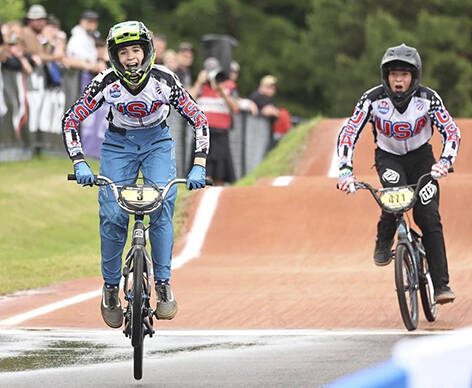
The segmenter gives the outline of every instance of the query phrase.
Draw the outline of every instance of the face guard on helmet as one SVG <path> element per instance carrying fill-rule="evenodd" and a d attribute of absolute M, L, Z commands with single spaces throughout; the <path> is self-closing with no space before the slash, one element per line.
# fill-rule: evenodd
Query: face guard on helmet
<path fill-rule="evenodd" d="M 145 80 L 151 69 L 154 63 L 155 55 L 155 50 L 153 45 L 151 33 L 142 22 L 134 21 L 128 21 L 117 24 L 110 28 L 107 39 L 107 44 L 108 52 L 111 64 L 114 71 L 118 77 L 127 83 L 133 86 L 138 86 Z M 134 68 L 126 69 L 120 62 L 118 56 L 118 49 L 126 46 L 138 44 L 142 47 L 144 53 L 144 57 L 140 66 Z"/>
<path fill-rule="evenodd" d="M 387 94 L 397 109 L 401 111 L 405 110 L 409 103 L 411 98 L 418 88 L 421 79 L 422 65 L 421 59 L 416 49 L 405 45 L 406 44 L 401 44 L 401 45 L 393 47 L 387 49 L 382 59 L 380 68 L 382 84 Z M 405 70 L 411 72 L 412 76 L 412 80 L 409 89 L 404 92 L 395 92 L 391 90 L 388 79 L 389 73 L 392 70 Z"/>

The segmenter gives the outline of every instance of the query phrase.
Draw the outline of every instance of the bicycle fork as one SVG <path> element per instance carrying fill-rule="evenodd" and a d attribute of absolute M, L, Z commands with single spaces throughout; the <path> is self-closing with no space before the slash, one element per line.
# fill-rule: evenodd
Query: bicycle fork
<path fill-rule="evenodd" d="M 126 337 L 131 337 L 131 306 L 133 299 L 139 297 L 143 298 L 144 311 L 143 313 L 144 335 L 148 334 L 151 338 L 154 333 L 153 326 L 153 314 L 154 312 L 150 306 L 151 282 L 151 276 L 152 260 L 149 254 L 145 248 L 146 244 L 145 229 L 142 219 L 137 218 L 133 228 L 131 247 L 126 256 L 124 268 L 123 269 L 124 283 L 123 287 L 125 299 L 128 303 L 124 310 L 125 326 L 124 333 Z M 142 250 L 144 260 L 142 264 L 143 266 L 143 294 L 140 296 L 133 295 L 131 291 L 128 288 L 130 272 L 133 272 L 133 268 L 135 264 L 133 260 L 136 250 Z"/>

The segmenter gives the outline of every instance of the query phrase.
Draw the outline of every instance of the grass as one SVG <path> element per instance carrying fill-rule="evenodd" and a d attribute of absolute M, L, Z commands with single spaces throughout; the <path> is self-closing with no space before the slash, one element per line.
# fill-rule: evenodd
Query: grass
<path fill-rule="evenodd" d="M 41 156 L 28 161 L 0 163 L 0 295 L 22 290 L 46 286 L 53 283 L 87 277 L 100 276 L 99 235 L 97 189 L 81 186 L 66 180 L 66 174 L 72 172 L 72 166 L 68 159 Z M 235 183 L 238 187 L 252 185 L 260 178 L 292 174 L 298 160 L 302 156 L 307 137 L 319 119 L 313 119 L 291 130 L 267 156 L 265 160 L 247 176 Z M 187 210 L 194 193 L 179 187 L 174 222 L 177 237 L 187 215 Z M 99 167 L 97 162 L 89 161 L 93 170 L 98 171 Z"/>
<path fill-rule="evenodd" d="M 66 180 L 66 174 L 73 172 L 70 161 L 64 158 L 40 157 L 28 161 L 0 163 L 0 206 L 1 212 L 0 235 L 0 295 L 19 290 L 41 287 L 53 283 L 85 277 L 100 276 L 99 237 L 97 189 L 81 186 Z M 186 201 L 192 193 L 179 189 L 176 210 L 176 221 L 175 225 L 177 234 L 185 216 L 185 208 L 178 205 Z M 89 161 L 93 170 L 98 171 L 98 162 Z"/>

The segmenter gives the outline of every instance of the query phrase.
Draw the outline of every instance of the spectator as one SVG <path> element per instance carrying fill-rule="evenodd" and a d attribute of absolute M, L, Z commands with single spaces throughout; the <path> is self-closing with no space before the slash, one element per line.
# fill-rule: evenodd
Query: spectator
<path fill-rule="evenodd" d="M 276 93 L 277 79 L 271 75 L 265 75 L 260 81 L 258 89 L 250 95 L 250 99 L 255 102 L 261 115 L 269 118 L 271 123 L 272 135 L 272 141 L 269 149 L 273 148 L 278 142 L 288 131 L 291 127 L 291 116 L 287 109 L 280 107 L 276 107 L 274 103 L 274 98 Z"/>
<path fill-rule="evenodd" d="M 177 62 L 177 54 L 174 50 L 170 49 L 169 49 L 165 51 L 163 58 L 163 65 L 174 72 L 177 70 L 178 63 Z"/>
<path fill-rule="evenodd" d="M 258 89 L 250 95 L 250 99 L 255 102 L 261 115 L 274 119 L 278 117 L 279 113 L 279 109 L 275 106 L 273 100 L 276 93 L 277 80 L 274 76 L 270 75 L 265 75 L 260 81 Z"/>
<path fill-rule="evenodd" d="M 82 83 L 88 83 L 92 77 L 92 75 L 100 72 L 106 68 L 103 62 L 98 61 L 98 56 L 95 39 L 98 37 L 98 22 L 99 14 L 92 10 L 86 10 L 82 14 L 78 25 L 72 28 L 71 32 L 71 36 L 67 44 L 66 52 L 67 58 L 64 63 L 68 67 L 79 69 L 91 73 L 88 77 L 89 79 Z"/>
<path fill-rule="evenodd" d="M 25 42 L 22 33 L 21 25 L 17 22 L 9 22 L 3 29 L 5 36 L 6 43 L 2 57 L 2 68 L 17 71 L 21 71 L 26 74 L 32 74 L 35 63 L 29 54 L 25 52 Z"/>
<path fill-rule="evenodd" d="M 179 78 L 183 86 L 189 91 L 192 86 L 193 79 L 192 81 L 191 67 L 193 63 L 194 59 L 194 48 L 190 43 L 184 42 L 179 45 L 177 52 L 177 69 L 175 72 Z M 193 96 L 193 92 L 189 94 Z"/>
<path fill-rule="evenodd" d="M 97 58 L 97 62 L 100 63 L 107 68 L 111 66 L 109 59 L 106 43 L 103 39 L 99 38 L 96 39 Z"/>
<path fill-rule="evenodd" d="M 207 170 L 208 176 L 214 180 L 214 185 L 221 185 L 225 183 L 231 183 L 235 181 L 235 176 L 229 144 L 229 131 L 232 125 L 232 114 L 238 112 L 237 93 L 235 81 L 227 80 L 223 81 L 218 78 L 218 73 L 221 73 L 221 68 L 219 62 L 216 58 L 210 57 L 205 60 L 204 65 L 204 69 L 200 72 L 197 82 L 200 89 L 199 96 L 197 102 L 207 116 L 210 132 L 210 136 L 212 144 L 210 148 L 207 160 Z M 200 81 L 204 82 L 200 88 Z"/>
<path fill-rule="evenodd" d="M 153 34 L 153 41 L 155 49 L 155 59 L 154 63 L 157 64 L 164 64 L 164 55 L 166 51 L 167 45 L 167 39 L 166 35 L 162 34 Z"/>
<path fill-rule="evenodd" d="M 45 48 L 48 53 L 55 54 L 62 58 L 65 56 L 65 50 L 67 39 L 66 33 L 60 29 L 60 21 L 52 14 L 48 16 L 46 25 L 43 29 L 42 34 L 44 41 Z M 55 61 L 46 62 L 46 86 L 51 87 L 60 86 L 62 82 L 63 65 L 62 62 Z"/>
<path fill-rule="evenodd" d="M 238 96 L 238 100 L 237 100 L 239 107 L 240 111 L 249 111 L 254 115 L 258 115 L 259 111 L 257 105 L 251 100 L 246 98 L 242 98 Z M 239 76 L 240 66 L 237 62 L 233 60 L 230 64 L 230 68 L 229 79 L 237 85 L 237 80 Z"/>
<path fill-rule="evenodd" d="M 38 66 L 44 62 L 62 60 L 63 54 L 59 53 L 52 53 L 48 51 L 45 45 L 46 41 L 43 35 L 43 31 L 47 23 L 47 13 L 44 7 L 39 4 L 34 4 L 29 9 L 25 17 L 25 22 L 26 26 L 23 30 L 22 37 L 24 41 L 25 51 L 26 53 L 30 54 L 34 62 Z"/>

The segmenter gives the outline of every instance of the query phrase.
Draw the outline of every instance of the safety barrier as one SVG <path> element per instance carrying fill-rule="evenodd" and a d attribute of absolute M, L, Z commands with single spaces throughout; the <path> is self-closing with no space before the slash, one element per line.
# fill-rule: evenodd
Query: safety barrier
<path fill-rule="evenodd" d="M 64 73 L 61 87 L 44 88 L 45 75 L 42 68 L 36 68 L 33 74 L 26 76 L 20 72 L 2 69 L 5 99 L 7 111 L 2 120 L 0 132 L 0 161 L 29 159 L 35 152 L 66 157 L 61 132 L 61 119 L 65 110 L 74 103 L 79 96 L 84 84 L 84 74 L 75 70 L 69 70 Z M 267 118 L 253 116 L 247 112 L 243 112 L 233 117 L 233 126 L 230 132 L 230 148 L 236 177 L 240 178 L 249 172 L 262 161 L 272 143 L 272 134 L 270 122 Z M 186 121 L 172 109 L 167 121 L 176 144 L 177 176 L 184 176 L 190 167 L 194 140 L 193 130 Z M 81 124 L 81 138 L 85 156 L 99 158 L 99 152 L 107 126 L 105 118 L 108 112 L 108 108 L 105 104 Z"/>
<path fill-rule="evenodd" d="M 446 334 L 434 335 L 412 339 L 408 338 L 400 341 L 394 346 L 392 353 L 392 359 L 376 366 L 362 370 L 336 380 L 324 388 L 467 388 L 472 387 L 472 328 L 466 328 Z"/>

